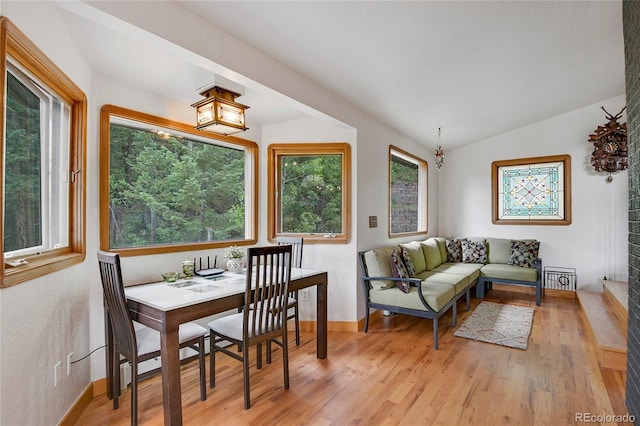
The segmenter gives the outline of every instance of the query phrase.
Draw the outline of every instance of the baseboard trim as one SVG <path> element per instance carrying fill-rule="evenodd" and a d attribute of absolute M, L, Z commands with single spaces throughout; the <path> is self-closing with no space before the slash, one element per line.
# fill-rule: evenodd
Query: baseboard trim
<path fill-rule="evenodd" d="M 369 318 L 370 325 L 372 321 L 375 321 L 384 316 L 382 310 L 376 310 L 372 312 L 371 311 Z M 364 331 L 365 319 L 364 317 L 357 322 L 357 330 L 354 331 Z"/>
<path fill-rule="evenodd" d="M 60 422 L 58 426 L 71 426 L 75 424 L 78 420 L 84 411 L 88 406 L 92 400 L 95 394 L 94 392 L 97 381 L 89 384 L 82 393 Z M 106 392 L 106 378 L 98 380 L 98 382 L 103 381 L 104 392 Z"/>
<path fill-rule="evenodd" d="M 327 328 L 329 332 L 334 332 L 338 331 L 341 332 L 348 331 L 357 332 L 360 328 L 360 322 L 348 321 L 328 321 Z M 300 321 L 300 330 L 307 332 L 311 331 L 312 332 L 317 330 L 317 321 Z M 289 326 L 289 331 L 292 331 L 292 326 Z"/>
<path fill-rule="evenodd" d="M 493 284 L 493 289 L 500 291 L 523 293 L 531 295 L 535 295 L 537 289 L 533 286 L 519 285 L 515 285 L 504 283 L 499 283 L 497 282 Z M 575 291 L 571 291 L 552 289 L 543 289 L 543 297 L 545 296 L 560 297 L 577 299 L 577 295 Z"/>
<path fill-rule="evenodd" d="M 104 394 L 107 392 L 107 381 L 106 377 L 104 377 L 93 382 L 93 395 L 96 396 Z"/>
<path fill-rule="evenodd" d="M 576 291 L 567 290 L 547 289 L 543 289 L 543 295 L 546 296 L 559 297 L 575 299 L 577 300 L 577 295 Z"/>

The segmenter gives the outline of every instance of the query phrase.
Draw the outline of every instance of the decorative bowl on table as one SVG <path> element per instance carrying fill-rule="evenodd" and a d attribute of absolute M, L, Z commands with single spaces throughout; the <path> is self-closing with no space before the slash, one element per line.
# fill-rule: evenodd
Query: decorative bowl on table
<path fill-rule="evenodd" d="M 165 282 L 169 283 L 176 282 L 176 280 L 180 278 L 180 272 L 169 272 L 167 273 L 163 273 L 162 276 Z"/>

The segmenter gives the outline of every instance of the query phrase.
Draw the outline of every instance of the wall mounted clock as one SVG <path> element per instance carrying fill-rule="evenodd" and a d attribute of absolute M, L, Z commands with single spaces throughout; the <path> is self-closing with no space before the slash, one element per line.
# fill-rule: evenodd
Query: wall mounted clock
<path fill-rule="evenodd" d="M 627 123 L 620 124 L 618 121 L 626 107 L 614 116 L 610 114 L 602 107 L 609 122 L 602 126 L 598 126 L 594 133 L 590 135 L 589 140 L 594 146 L 591 162 L 596 172 L 608 172 L 607 183 L 613 180 L 611 173 L 621 170 L 625 170 L 628 166 L 627 159 L 628 152 L 627 141 Z"/>

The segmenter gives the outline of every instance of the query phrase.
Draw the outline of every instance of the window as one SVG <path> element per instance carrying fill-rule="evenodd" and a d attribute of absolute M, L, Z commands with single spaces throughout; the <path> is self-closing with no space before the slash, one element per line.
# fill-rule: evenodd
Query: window
<path fill-rule="evenodd" d="M 316 144 L 273 144 L 268 147 L 268 219 L 269 239 L 273 240 L 279 236 L 302 236 L 308 242 L 344 243 L 349 241 L 350 235 L 351 207 L 351 170 L 350 145 L 346 143 L 320 143 Z"/>
<path fill-rule="evenodd" d="M 423 233 L 427 233 L 427 162 L 395 147 L 390 146 L 389 151 L 389 236 L 396 236 Z"/>
<path fill-rule="evenodd" d="M 3 188 L 2 243 L 4 259 L 1 285 L 5 287 L 41 276 L 83 261 L 85 254 L 85 211 L 84 176 L 86 133 L 86 98 L 83 92 L 71 81 L 4 16 L 0 20 L 1 42 L 6 48 L 2 59 L 3 93 L 2 136 Z"/>
<path fill-rule="evenodd" d="M 199 131 L 188 125 L 108 105 L 101 109 L 101 236 L 101 248 L 118 252 L 124 255 L 134 255 L 213 248 L 235 244 L 251 244 L 256 242 L 256 214 L 257 144 L 239 138 L 222 136 L 209 132 Z"/>

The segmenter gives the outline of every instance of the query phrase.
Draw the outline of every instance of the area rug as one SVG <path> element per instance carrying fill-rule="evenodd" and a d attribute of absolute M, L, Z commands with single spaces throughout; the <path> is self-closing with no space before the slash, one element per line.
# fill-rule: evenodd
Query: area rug
<path fill-rule="evenodd" d="M 454 336 L 526 350 L 528 346 L 528 341 L 531 330 L 534 312 L 533 308 L 482 301 L 460 327 L 454 332 Z"/>

